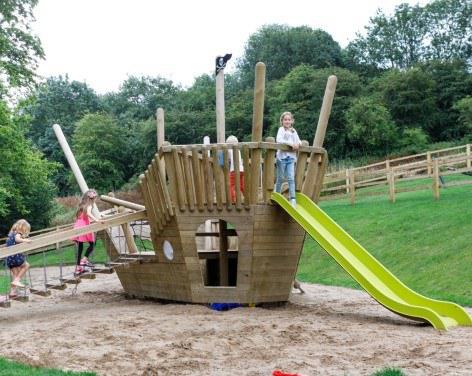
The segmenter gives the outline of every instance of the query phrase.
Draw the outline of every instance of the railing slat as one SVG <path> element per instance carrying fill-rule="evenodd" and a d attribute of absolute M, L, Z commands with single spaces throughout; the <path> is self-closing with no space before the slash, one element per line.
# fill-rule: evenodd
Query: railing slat
<path fill-rule="evenodd" d="M 199 212 L 204 210 L 204 190 L 200 165 L 199 160 L 199 153 L 197 147 L 192 147 L 191 151 L 192 153 L 192 165 L 194 180 L 196 200 Z"/>
<path fill-rule="evenodd" d="M 189 158 L 187 151 L 189 151 L 184 147 L 182 157 L 181 155 L 182 160 L 183 170 L 185 181 L 185 191 L 189 210 L 192 212 L 195 210 L 195 196 L 194 191 L 195 185 L 195 181 L 192 175 Z"/>

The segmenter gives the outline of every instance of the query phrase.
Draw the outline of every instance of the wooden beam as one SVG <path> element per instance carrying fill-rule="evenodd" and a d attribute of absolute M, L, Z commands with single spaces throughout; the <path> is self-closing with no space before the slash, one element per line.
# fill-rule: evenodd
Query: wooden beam
<path fill-rule="evenodd" d="M 0 259 L 19 253 L 25 253 L 50 244 L 54 244 L 60 241 L 68 240 L 74 237 L 92 232 L 95 232 L 126 223 L 147 218 L 146 211 L 144 210 L 139 212 L 131 213 L 121 214 L 107 220 L 106 221 L 94 223 L 80 228 L 66 230 L 59 232 L 55 232 L 51 234 L 43 235 L 37 238 L 35 237 L 29 238 L 33 241 L 30 243 L 22 243 L 1 249 L 0 255 Z"/>
<path fill-rule="evenodd" d="M 100 195 L 100 199 L 106 202 L 116 205 L 126 207 L 126 208 L 138 211 L 145 210 L 145 206 L 141 205 L 131 202 L 119 199 L 110 196 L 104 195 Z"/>

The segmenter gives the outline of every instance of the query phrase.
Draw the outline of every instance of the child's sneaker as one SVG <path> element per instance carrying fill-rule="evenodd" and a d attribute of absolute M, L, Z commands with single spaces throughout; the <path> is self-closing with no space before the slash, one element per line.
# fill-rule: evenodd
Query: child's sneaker
<path fill-rule="evenodd" d="M 88 260 L 89 259 L 83 258 L 82 259 L 80 262 L 80 266 L 93 268 L 94 266 L 95 265 Z"/>
<path fill-rule="evenodd" d="M 297 205 L 296 200 L 297 199 L 292 198 L 291 200 L 290 198 L 290 203 L 292 207 L 296 208 Z"/>
<path fill-rule="evenodd" d="M 84 267 L 79 265 L 78 267 L 77 265 L 74 272 L 74 276 L 78 276 L 84 273 L 85 273 L 85 271 Z"/>

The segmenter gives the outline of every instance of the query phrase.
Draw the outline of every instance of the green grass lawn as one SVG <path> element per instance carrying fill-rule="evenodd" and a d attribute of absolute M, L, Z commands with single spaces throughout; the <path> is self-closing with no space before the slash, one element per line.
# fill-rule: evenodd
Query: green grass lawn
<path fill-rule="evenodd" d="M 387 196 L 369 196 L 360 198 L 353 207 L 347 200 L 327 201 L 319 205 L 355 239 L 404 283 L 414 290 L 431 298 L 450 300 L 462 305 L 472 306 L 472 185 L 441 189 L 441 198 L 437 201 L 433 199 L 431 190 L 399 193 L 395 203 L 390 203 Z M 298 278 L 303 281 L 324 284 L 360 288 L 356 282 L 323 250 L 308 236 L 298 270 Z"/>
<path fill-rule="evenodd" d="M 0 376 L 96 376 L 96 373 L 92 372 L 73 372 L 69 371 L 67 372 L 58 370 L 42 368 L 34 367 L 29 366 L 18 363 L 4 359 L 0 358 Z"/>

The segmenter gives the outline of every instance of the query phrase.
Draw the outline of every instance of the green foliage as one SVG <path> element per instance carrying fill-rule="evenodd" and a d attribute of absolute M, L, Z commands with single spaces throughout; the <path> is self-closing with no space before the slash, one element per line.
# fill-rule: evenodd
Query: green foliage
<path fill-rule="evenodd" d="M 427 129 L 429 136 L 434 140 L 456 140 L 467 134 L 467 128 L 462 127 L 458 119 L 458 113 L 453 107 L 456 102 L 467 95 L 472 95 L 472 76 L 466 64 L 463 60 L 442 61 L 432 60 L 418 66 L 429 76 L 430 74 L 435 83 L 432 94 L 437 111 L 435 115 L 435 120 L 431 127 Z"/>
<path fill-rule="evenodd" d="M 374 99 L 367 97 L 362 97 L 355 100 L 346 113 L 347 129 L 348 138 L 354 150 L 364 155 L 388 155 L 395 147 L 398 142 L 398 131 L 391 118 L 389 111 L 380 103 Z"/>
<path fill-rule="evenodd" d="M 23 132 L 12 123 L 9 112 L 4 103 L 0 101 L 0 147 L 0 234 L 7 233 L 11 225 L 20 218 L 26 218 L 34 228 L 46 227 L 51 217 L 52 200 L 56 192 L 54 187 L 49 178 L 54 170 L 54 165 L 45 161 L 40 153 L 34 150 L 25 138 Z"/>
<path fill-rule="evenodd" d="M 216 100 L 215 91 L 215 79 L 207 75 L 203 75 L 195 79 L 194 85 L 184 92 L 179 95 L 178 103 L 174 111 L 168 111 L 166 114 L 166 139 L 175 144 L 203 143 L 202 138 L 207 135 L 211 138 L 212 142 L 216 142 L 216 119 L 215 104 Z"/>
<path fill-rule="evenodd" d="M 472 306 L 472 298 L 470 294 L 472 287 L 472 237 L 469 229 L 472 207 L 466 204 L 472 200 L 472 191 L 469 186 L 453 187 L 441 190 L 441 200 L 434 200 L 430 190 L 417 191 L 398 194 L 394 205 L 388 201 L 387 192 L 382 196 L 368 196 L 357 200 L 353 207 L 345 200 L 321 202 L 321 207 L 357 241 L 405 284 L 410 288 L 428 297 L 452 301 L 462 305 Z M 297 276 L 303 281 L 358 288 L 357 283 L 325 252 L 310 238 L 307 237 Z M 397 184 L 399 189 L 406 188 L 413 189 L 426 184 L 430 186 L 431 180 L 426 178 L 425 181 L 412 181 Z M 449 175 L 446 179 L 446 184 L 455 177 Z M 470 179 L 460 174 L 456 179 Z"/>
<path fill-rule="evenodd" d="M 128 171 L 127 158 L 128 153 L 125 136 L 122 130 L 111 116 L 106 114 L 87 114 L 77 124 L 72 140 L 73 149 L 78 163 L 89 186 L 101 191 L 106 192 L 119 188 L 125 181 L 125 172 Z"/>
<path fill-rule="evenodd" d="M 465 133 L 469 133 L 472 132 L 472 96 L 467 96 L 456 103 L 453 108 L 459 113 L 459 123 L 461 127 L 465 130 Z"/>
<path fill-rule="evenodd" d="M 428 150 L 429 145 L 429 141 L 428 136 L 422 129 L 418 128 L 407 128 L 403 130 L 399 145 L 404 155 L 410 155 L 420 153 Z"/>
<path fill-rule="evenodd" d="M 0 376 L 96 376 L 96 373 L 92 372 L 77 372 L 56 370 L 47 368 L 42 368 L 25 365 L 2 358 L 0 358 Z"/>
<path fill-rule="evenodd" d="M 316 125 L 318 120 L 327 80 L 330 75 L 337 75 L 338 82 L 325 141 L 325 146 L 330 152 L 339 156 L 345 155 L 347 142 L 346 137 L 346 123 L 344 117 L 344 113 L 350 106 L 355 97 L 361 93 L 361 81 L 358 75 L 342 68 L 315 69 L 306 65 L 302 65 L 295 68 L 285 77 L 274 85 L 274 98 L 269 99 L 270 107 L 270 117 L 272 126 L 271 134 L 275 135 L 278 127 L 280 114 L 285 111 L 291 111 L 295 118 L 295 127 L 301 138 L 307 140 L 311 143 L 314 137 Z"/>
<path fill-rule="evenodd" d="M 119 92 L 104 94 L 103 101 L 104 109 L 116 118 L 120 126 L 131 129 L 136 122 L 147 120 L 155 116 L 157 108 L 161 107 L 165 109 L 173 108 L 175 105 L 176 95 L 180 92 L 180 88 L 174 85 L 172 81 L 159 77 L 154 78 L 146 76 L 141 77 L 131 76 L 120 86 Z"/>
<path fill-rule="evenodd" d="M 388 367 L 378 371 L 371 375 L 374 376 L 406 376 L 406 374 L 402 371 L 399 369 L 397 369 Z"/>
<path fill-rule="evenodd" d="M 421 128 L 427 131 L 434 127 L 438 110 L 435 104 L 434 94 L 435 84 L 431 74 L 417 68 L 414 68 L 402 71 L 396 69 L 388 71 L 378 78 L 375 79 L 370 86 L 371 90 L 375 93 L 388 109 L 394 121 L 400 129 L 411 127 Z"/>
<path fill-rule="evenodd" d="M 84 83 L 76 81 L 69 81 L 68 77 L 59 76 L 49 78 L 39 86 L 36 92 L 24 101 L 20 103 L 17 109 L 17 120 L 29 129 L 27 135 L 32 141 L 50 160 L 60 163 L 60 167 L 54 176 L 54 180 L 60 194 L 70 193 L 75 191 L 76 184 L 69 185 L 69 167 L 62 150 L 53 131 L 52 125 L 56 123 L 60 125 L 66 138 L 70 142 L 76 122 L 82 118 L 85 114 L 99 111 L 101 107 L 98 97 L 95 92 Z"/>
<path fill-rule="evenodd" d="M 22 87 L 29 86 L 34 83 L 35 75 L 34 71 L 37 66 L 38 60 L 44 58 L 44 53 L 39 39 L 31 33 L 31 28 L 30 23 L 34 20 L 33 9 L 37 4 L 38 0 L 1 0 L 0 6 L 0 100 L 9 87 Z"/>
<path fill-rule="evenodd" d="M 242 80 L 246 87 L 254 85 L 254 71 L 256 63 L 262 60 L 266 65 L 266 75 L 268 80 L 274 80 L 281 79 L 297 66 L 301 64 L 311 65 L 315 68 L 323 68 L 341 65 L 341 48 L 328 33 L 320 29 L 312 29 L 307 26 L 291 27 L 284 25 L 273 24 L 261 27 L 258 31 L 250 36 L 245 47 L 244 55 L 238 63 L 238 67 L 240 71 Z"/>
<path fill-rule="evenodd" d="M 472 6 L 469 0 L 436 0 L 422 7 L 418 5 L 412 6 L 405 3 L 396 6 L 393 16 L 387 16 L 380 10 L 370 20 L 370 24 L 365 27 L 365 36 L 358 34 L 356 39 L 348 45 L 345 55 L 348 65 L 374 67 L 386 69 L 411 67 L 420 62 L 436 59 L 441 60 L 463 59 L 470 62 L 472 58 L 472 24 L 470 20 L 472 16 Z"/>

